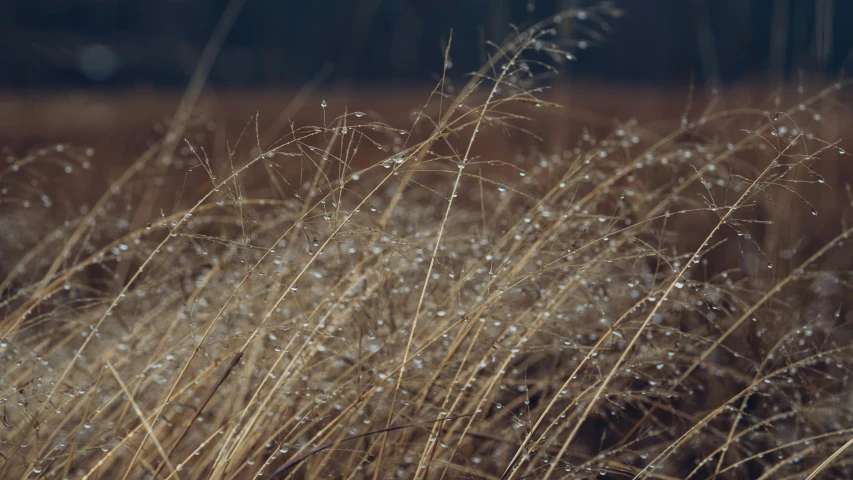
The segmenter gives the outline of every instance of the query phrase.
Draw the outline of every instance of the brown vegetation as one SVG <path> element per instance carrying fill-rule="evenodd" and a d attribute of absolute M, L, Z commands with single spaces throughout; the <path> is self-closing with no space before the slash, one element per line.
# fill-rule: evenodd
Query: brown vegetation
<path fill-rule="evenodd" d="M 2 129 L 9 161 L 1 168 L 0 323 L 1 476 L 71 478 L 766 478 L 843 478 L 852 475 L 853 391 L 850 386 L 851 330 L 850 155 L 843 150 L 847 83 L 774 90 L 754 86 L 725 92 L 660 92 L 559 84 L 545 91 L 532 72 L 549 37 L 544 24 L 509 41 L 465 88 L 443 80 L 434 92 L 370 92 L 207 96 L 186 123 L 172 121 L 173 98 L 145 95 L 38 100 L 3 99 Z"/>

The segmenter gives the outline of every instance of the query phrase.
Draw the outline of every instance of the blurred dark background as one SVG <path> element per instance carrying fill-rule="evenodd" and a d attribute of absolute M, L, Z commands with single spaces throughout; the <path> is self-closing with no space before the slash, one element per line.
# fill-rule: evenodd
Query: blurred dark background
<path fill-rule="evenodd" d="M 499 41 L 511 32 L 510 23 L 523 27 L 566 8 L 587 7 L 597 2 L 567 0 L 248 0 L 240 13 L 211 73 L 211 84 L 220 87 L 262 87 L 299 86 L 329 66 L 326 82 L 351 86 L 432 83 L 442 68 L 442 54 L 449 32 L 453 29 L 452 73 L 460 76 L 478 67 L 488 50 L 485 41 Z M 570 78 L 662 87 L 685 85 L 692 77 L 700 84 L 727 84 L 749 79 L 796 82 L 800 75 L 836 78 L 852 65 L 853 33 L 853 1 L 841 0 L 611 0 L 611 4 L 626 11 L 603 42 L 590 42 L 585 52 L 574 49 L 578 60 L 564 67 Z M 228 0 L 4 0 L 0 2 L 0 89 L 50 90 L 72 88 L 115 89 L 138 88 L 183 89 Z"/>

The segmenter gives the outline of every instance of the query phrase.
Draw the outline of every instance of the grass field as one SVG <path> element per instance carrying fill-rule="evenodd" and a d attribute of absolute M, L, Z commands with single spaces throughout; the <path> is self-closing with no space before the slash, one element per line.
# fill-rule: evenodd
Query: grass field
<path fill-rule="evenodd" d="M 150 93 L 47 95 L 4 94 L 0 100 L 0 138 L 7 161 L 0 166 L 0 456 L 1 478 L 570 478 L 757 479 L 846 478 L 853 476 L 853 389 L 850 384 L 853 330 L 851 214 L 853 171 L 844 143 L 851 115 L 848 80 L 779 87 L 757 83 L 717 90 L 659 91 L 548 80 L 573 49 L 551 44 L 553 18 L 494 47 L 490 61 L 465 84 L 443 77 L 434 89 L 335 91 L 312 84 L 297 92 L 208 92 L 195 98 L 192 85 L 184 96 Z M 601 8 L 583 14 L 601 22 L 614 12 Z M 579 14 L 570 10 L 559 21 L 568 23 Z"/>

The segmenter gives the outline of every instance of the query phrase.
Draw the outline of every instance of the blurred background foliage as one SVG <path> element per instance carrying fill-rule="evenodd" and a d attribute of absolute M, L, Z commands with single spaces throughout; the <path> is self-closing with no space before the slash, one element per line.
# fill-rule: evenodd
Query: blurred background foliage
<path fill-rule="evenodd" d="M 573 0 L 247 0 L 219 57 L 210 80 L 213 86 L 246 88 L 300 86 L 323 71 L 329 83 L 350 86 L 433 83 L 442 68 L 443 51 L 451 29 L 454 33 L 451 74 L 460 76 L 479 67 L 489 49 L 486 42 L 498 42 L 511 32 L 511 25 L 522 27 L 567 8 L 582 8 L 594 2 Z M 729 84 L 751 79 L 795 83 L 804 72 L 816 80 L 836 78 L 851 66 L 853 50 L 853 2 L 836 0 L 612 0 L 625 13 L 603 40 L 587 43 L 594 54 L 577 53 L 578 60 L 564 67 L 569 78 L 667 88 L 695 82 L 705 85 Z M 0 71 L 0 88 L 45 90 L 69 88 L 118 89 L 137 88 L 182 89 L 229 0 L 7 0 L 0 2 L 0 46 L 4 67 Z M 566 35 L 584 35 L 578 29 Z"/>

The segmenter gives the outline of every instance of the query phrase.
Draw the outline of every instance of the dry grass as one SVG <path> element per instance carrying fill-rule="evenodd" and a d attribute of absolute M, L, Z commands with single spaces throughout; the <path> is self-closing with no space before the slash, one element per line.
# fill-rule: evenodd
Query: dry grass
<path fill-rule="evenodd" d="M 570 146 L 563 125 L 578 112 L 541 113 L 549 104 L 537 78 L 574 46 L 551 44 L 552 19 L 512 37 L 457 94 L 444 78 L 405 130 L 335 104 L 322 105 L 323 123 L 264 129 L 256 122 L 225 148 L 205 145 L 216 125 L 192 120 L 188 103 L 167 132 L 111 182 L 95 203 L 84 208 L 61 188 L 82 169 L 110 164 L 85 148 L 66 144 L 11 159 L 0 172 L 2 187 L 2 271 L 0 476 L 6 478 L 612 478 L 844 478 L 853 475 L 851 360 L 851 280 L 849 155 L 840 148 L 843 83 L 813 93 L 779 91 L 768 106 L 722 108 L 717 97 L 697 100 L 671 124 L 618 123 L 605 134 L 592 116 Z M 614 12 L 605 7 L 584 12 L 587 24 L 601 26 Z M 506 140 L 530 147 L 523 156 L 494 147 Z M 573 23 L 579 12 L 570 10 L 555 27 Z"/>

